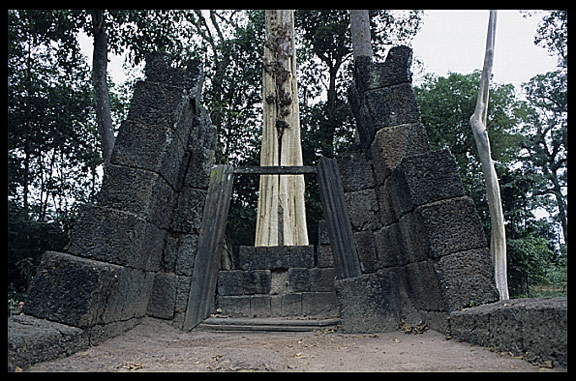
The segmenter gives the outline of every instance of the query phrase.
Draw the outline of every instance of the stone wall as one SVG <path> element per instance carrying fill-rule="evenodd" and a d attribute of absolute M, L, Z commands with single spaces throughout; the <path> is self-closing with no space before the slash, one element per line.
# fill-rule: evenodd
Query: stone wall
<path fill-rule="evenodd" d="M 403 320 L 414 321 L 422 319 L 430 326 L 440 331 L 446 331 L 446 315 L 463 307 L 497 301 L 498 297 L 493 278 L 491 261 L 483 230 L 472 200 L 464 194 L 456 163 L 449 150 L 431 151 L 412 89 L 410 68 L 412 57 L 411 48 L 395 47 L 390 50 L 385 62 L 375 63 L 365 57 L 357 59 L 349 99 L 357 124 L 359 141 L 338 160 L 352 226 L 365 281 L 336 281 L 337 292 L 342 302 L 341 307 L 344 330 L 348 329 L 346 321 L 357 320 L 359 315 L 374 316 L 366 319 L 366 324 L 348 326 L 349 331 L 394 330 Z M 362 287 L 375 293 L 365 292 L 362 298 L 355 297 L 353 289 Z M 383 323 L 376 325 L 368 322 L 379 319 Z M 384 306 L 378 298 L 388 299 Z M 345 310 L 355 313 L 347 318 Z M 377 307 L 364 311 L 370 305 Z"/>
<path fill-rule="evenodd" d="M 72 231 L 70 241 L 63 252 L 45 252 L 29 288 L 23 311 L 28 320 L 16 319 L 9 323 L 9 348 L 17 359 L 27 351 L 47 347 L 26 339 L 24 326 L 34 325 L 30 321 L 37 318 L 74 328 L 80 341 L 92 344 L 130 328 L 146 315 L 171 320 L 179 327 L 183 324 L 209 177 L 216 141 L 216 131 L 200 101 L 203 78 L 201 63 L 192 60 L 186 69 L 173 68 L 165 55 L 154 53 L 147 56 L 145 72 L 147 80 L 136 83 L 128 116 L 119 129 L 110 164 L 106 169 L 97 205 L 84 206 Z"/>
<path fill-rule="evenodd" d="M 240 246 L 237 266 L 232 270 L 220 270 L 218 278 L 217 304 L 222 315 L 232 317 L 292 317 L 325 318 L 338 316 L 336 297 L 334 290 L 334 268 L 330 259 L 322 256 L 327 252 L 318 252 L 311 246 L 290 246 L 262 247 Z"/>

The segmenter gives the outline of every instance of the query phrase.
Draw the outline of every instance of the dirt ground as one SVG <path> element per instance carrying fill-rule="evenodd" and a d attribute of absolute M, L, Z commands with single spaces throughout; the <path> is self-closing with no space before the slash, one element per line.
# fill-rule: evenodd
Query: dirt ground
<path fill-rule="evenodd" d="M 263 333 L 245 332 L 233 333 L 197 331 L 183 332 L 160 320 L 146 319 L 143 323 L 124 334 L 66 358 L 37 364 L 26 371 L 33 372 L 206 372 L 215 371 L 338 372 L 356 371 L 421 372 L 468 372 L 519 372 L 566 371 L 565 368 L 546 368 L 533 365 L 527 361 L 481 347 L 446 339 L 444 335 L 434 331 L 428 331 L 422 334 L 389 333 L 356 335 L 327 332 L 292 333 Z"/>

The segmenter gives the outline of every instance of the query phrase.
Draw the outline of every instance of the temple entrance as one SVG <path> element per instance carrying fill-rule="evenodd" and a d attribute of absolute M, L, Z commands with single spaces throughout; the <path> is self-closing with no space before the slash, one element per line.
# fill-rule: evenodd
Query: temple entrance
<path fill-rule="evenodd" d="M 334 280 L 360 276 L 360 267 L 346 207 L 340 174 L 335 159 L 321 158 L 318 167 L 301 166 L 240 167 L 235 169 L 228 165 L 217 166 L 212 172 L 202 219 L 202 223 L 184 327 L 187 331 L 197 326 L 217 308 L 223 316 L 241 318 L 252 317 L 299 317 L 332 318 L 338 317 L 336 295 L 334 291 Z M 317 174 L 333 262 L 328 258 L 325 250 L 316 250 L 312 245 L 284 246 L 240 246 L 238 267 L 231 270 L 220 270 L 220 258 L 223 250 L 226 222 L 232 189 L 234 175 L 258 175 L 291 176 L 305 174 Z"/>

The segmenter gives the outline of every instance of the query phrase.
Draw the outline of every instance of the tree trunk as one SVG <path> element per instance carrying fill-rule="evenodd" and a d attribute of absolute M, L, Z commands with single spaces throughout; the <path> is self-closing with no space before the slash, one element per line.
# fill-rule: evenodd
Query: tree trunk
<path fill-rule="evenodd" d="M 496 11 L 490 11 L 485 57 L 480 83 L 478 96 L 475 110 L 470 119 L 470 123 L 476 144 L 485 180 L 491 220 L 491 244 L 490 248 L 495 270 L 495 280 L 501 300 L 509 300 L 507 280 L 506 239 L 503 213 L 500 192 L 499 183 L 491 155 L 490 143 L 486 128 L 487 120 L 490 79 L 493 63 L 496 23 Z"/>
<path fill-rule="evenodd" d="M 92 10 L 92 19 L 94 40 L 93 61 L 93 71 L 92 76 L 94 88 L 94 97 L 98 130 L 101 140 L 102 155 L 104 162 L 105 169 L 110 161 L 115 140 L 111 114 L 110 103 L 107 80 L 107 65 L 108 61 L 107 56 L 107 37 L 105 27 L 105 19 L 103 10 Z"/>
<path fill-rule="evenodd" d="M 301 166 L 303 163 L 300 139 L 300 130 L 299 109 L 297 97 L 296 68 L 294 38 L 294 13 L 289 10 L 266 10 L 266 38 L 263 61 L 263 109 L 264 121 L 260 162 L 260 166 Z M 308 245 L 308 241 L 304 197 L 304 175 L 261 175 L 260 182 L 255 246 L 302 245 Z"/>
<path fill-rule="evenodd" d="M 353 49 L 353 55 L 354 59 L 360 56 L 367 56 L 371 58 L 373 57 L 373 52 L 371 43 L 370 22 L 369 14 L 368 10 L 350 10 L 350 24 Z"/>

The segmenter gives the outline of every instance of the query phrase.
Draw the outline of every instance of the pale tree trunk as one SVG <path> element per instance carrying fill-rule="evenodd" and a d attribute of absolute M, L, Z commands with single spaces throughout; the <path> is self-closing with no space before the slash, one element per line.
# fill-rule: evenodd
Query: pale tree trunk
<path fill-rule="evenodd" d="M 299 107 L 297 98 L 296 65 L 294 39 L 294 13 L 290 10 L 266 10 L 266 38 L 263 61 L 263 109 L 264 121 L 260 162 L 260 166 L 303 166 L 300 132 Z M 261 175 L 260 182 L 255 246 L 308 245 L 308 240 L 304 198 L 304 175 Z"/>
<path fill-rule="evenodd" d="M 94 97 L 98 130 L 101 140 L 102 155 L 104 162 L 104 168 L 106 168 L 110 160 L 115 140 L 110 105 L 107 81 L 107 65 L 108 61 L 107 56 L 107 36 L 105 26 L 105 18 L 103 10 L 92 10 L 92 19 L 94 40 L 93 61 L 93 69 L 92 76 L 94 88 Z"/>
<path fill-rule="evenodd" d="M 491 155 L 490 143 L 486 128 L 488 107 L 490 77 L 492 72 L 496 25 L 496 11 L 490 11 L 484 66 L 481 77 L 477 102 L 474 114 L 470 117 L 470 122 L 477 148 L 485 180 L 491 221 L 491 244 L 490 249 L 495 271 L 495 282 L 499 292 L 500 300 L 509 300 L 507 280 L 506 239 L 504 222 L 499 183 Z"/>
<path fill-rule="evenodd" d="M 370 22 L 369 14 L 368 10 L 350 10 L 350 24 L 354 59 L 360 56 L 364 56 L 373 57 L 373 52 L 371 43 Z"/>

